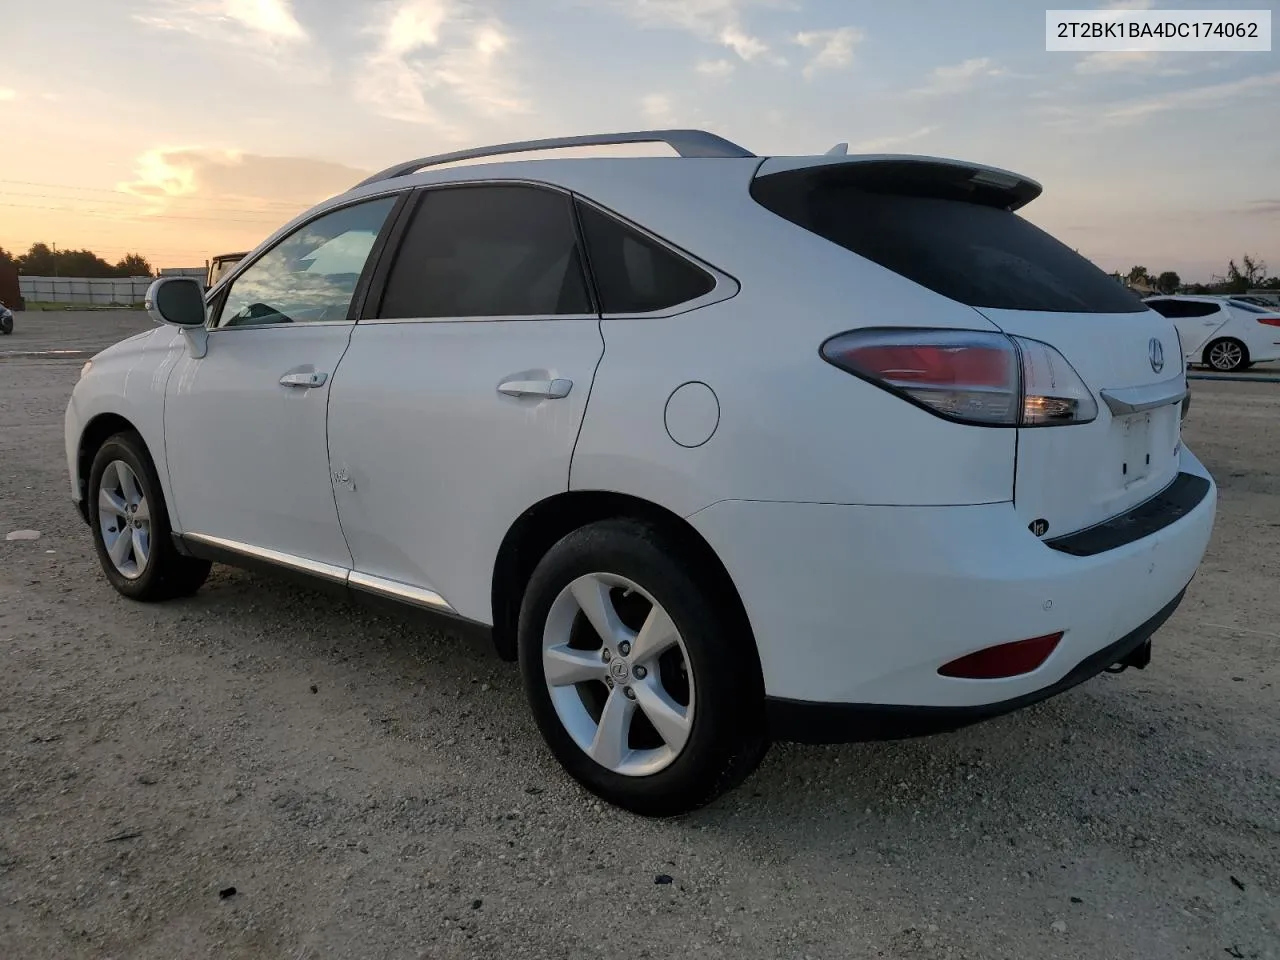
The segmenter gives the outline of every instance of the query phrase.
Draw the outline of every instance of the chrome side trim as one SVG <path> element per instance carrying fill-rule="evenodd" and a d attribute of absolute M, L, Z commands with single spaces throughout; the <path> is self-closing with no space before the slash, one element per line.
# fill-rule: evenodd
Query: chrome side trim
<path fill-rule="evenodd" d="M 377 594 L 430 609 L 453 613 L 454 609 L 435 591 L 352 570 L 346 579 L 350 587 Z"/>
<path fill-rule="evenodd" d="M 181 536 L 187 540 L 239 554 L 251 558 L 289 568 L 337 582 L 346 582 L 349 572 L 346 568 L 311 560 L 286 553 L 209 535 L 197 533 L 185 533 Z"/>
<path fill-rule="evenodd" d="M 1100 391 L 1101 396 L 1113 415 L 1118 416 L 1143 412 L 1179 403 L 1187 396 L 1187 383 L 1184 373 L 1176 377 L 1159 383 Z"/>

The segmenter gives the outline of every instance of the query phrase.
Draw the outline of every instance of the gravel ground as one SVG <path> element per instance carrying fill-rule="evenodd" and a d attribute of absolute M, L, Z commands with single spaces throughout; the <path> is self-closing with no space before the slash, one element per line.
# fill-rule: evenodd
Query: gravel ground
<path fill-rule="evenodd" d="M 1037 707 L 951 735 L 900 743 L 822 748 L 776 747 L 745 787 L 698 814 L 665 823 L 640 820 L 593 801 L 559 772 L 531 726 L 514 667 L 497 662 L 483 640 L 411 619 L 385 618 L 268 578 L 221 568 L 192 600 L 148 607 L 120 599 L 100 576 L 86 529 L 69 504 L 62 450 L 62 411 L 83 357 L 41 350 L 93 350 L 149 323 L 139 314 L 19 314 L 16 336 L 0 341 L 0 531 L 39 529 L 40 540 L 0 543 L 0 958 L 59 958 L 581 957 L 918 958 L 1280 958 L 1280 560 L 1280 384 L 1198 382 L 1186 436 L 1222 484 L 1219 523 L 1209 555 L 1183 606 L 1158 635 L 1151 668 L 1098 679 Z"/>

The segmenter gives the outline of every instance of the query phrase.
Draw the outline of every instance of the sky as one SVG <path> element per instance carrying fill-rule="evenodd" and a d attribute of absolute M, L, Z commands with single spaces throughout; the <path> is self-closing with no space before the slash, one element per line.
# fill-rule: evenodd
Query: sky
<path fill-rule="evenodd" d="M 1225 272 L 1227 259 L 1253 253 L 1280 274 L 1280 53 L 1097 54 L 1045 52 L 1045 3 L 1028 0 L 142 0 L 0 0 L 0 247 L 22 253 L 35 241 L 93 250 L 112 260 L 136 250 L 159 266 L 200 266 L 213 254 L 250 249 L 293 215 L 397 161 L 458 148 L 538 137 L 676 126 L 709 128 L 761 155 L 819 153 L 844 140 L 853 152 L 914 153 L 976 161 L 1014 170 L 1044 183 L 1045 193 L 1022 213 L 1108 270 L 1175 270 L 1190 281 Z M 1251 5 L 1249 0 L 1161 0 L 1160 9 L 1229 9 Z M 1051 6 L 1151 8 L 1152 2 L 1078 1 Z"/>

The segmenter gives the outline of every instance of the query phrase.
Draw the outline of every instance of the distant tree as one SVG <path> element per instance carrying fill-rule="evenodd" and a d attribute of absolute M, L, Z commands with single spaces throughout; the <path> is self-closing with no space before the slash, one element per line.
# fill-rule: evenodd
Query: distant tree
<path fill-rule="evenodd" d="M 1143 283 L 1149 280 L 1149 275 L 1147 270 L 1144 266 L 1136 265 L 1131 268 L 1126 277 L 1127 281 L 1131 286 Z"/>
<path fill-rule="evenodd" d="M 1266 278 L 1267 267 L 1265 263 L 1247 254 L 1242 257 L 1240 267 L 1233 259 L 1229 261 L 1226 277 L 1215 276 L 1213 285 L 1221 292 L 1231 294 L 1241 294 L 1261 286 Z"/>
<path fill-rule="evenodd" d="M 91 251 L 85 250 L 77 250 L 59 251 L 57 255 L 58 272 L 60 276 L 95 278 L 105 278 L 115 276 L 116 272 L 112 265 Z"/>
<path fill-rule="evenodd" d="M 1280 290 L 1280 276 L 1275 276 L 1269 278 L 1261 284 L 1261 288 L 1268 289 Z"/>
<path fill-rule="evenodd" d="M 20 255 L 17 259 L 20 272 L 28 275 L 39 276 L 53 276 L 56 268 L 55 253 L 46 243 L 33 243 L 26 254 Z"/>
<path fill-rule="evenodd" d="M 1171 271 L 1164 271 L 1159 274 L 1155 281 L 1155 287 L 1160 293 L 1167 294 L 1175 293 L 1181 285 L 1181 279 L 1178 273 Z"/>
<path fill-rule="evenodd" d="M 1 246 L 0 248 L 0 266 L 16 265 L 18 259 L 12 254 Z"/>
<path fill-rule="evenodd" d="M 154 271 L 148 260 L 140 254 L 130 252 L 116 264 L 115 271 L 120 277 L 131 277 L 152 276 Z"/>

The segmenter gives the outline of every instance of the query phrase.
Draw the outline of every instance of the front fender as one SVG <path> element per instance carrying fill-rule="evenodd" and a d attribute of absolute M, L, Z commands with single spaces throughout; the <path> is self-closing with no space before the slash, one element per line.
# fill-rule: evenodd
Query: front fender
<path fill-rule="evenodd" d="M 181 335 L 167 328 L 159 328 L 109 348 L 95 357 L 72 391 L 64 419 L 64 441 L 72 496 L 83 516 L 87 516 L 86 494 L 87 470 L 83 469 L 81 454 L 86 438 L 102 439 L 119 429 L 123 421 L 141 436 L 154 462 L 174 530 L 180 530 L 172 506 L 174 502 L 167 469 L 163 416 L 166 384 L 175 363 L 185 350 Z M 98 438 L 104 425 L 108 432 Z"/>

